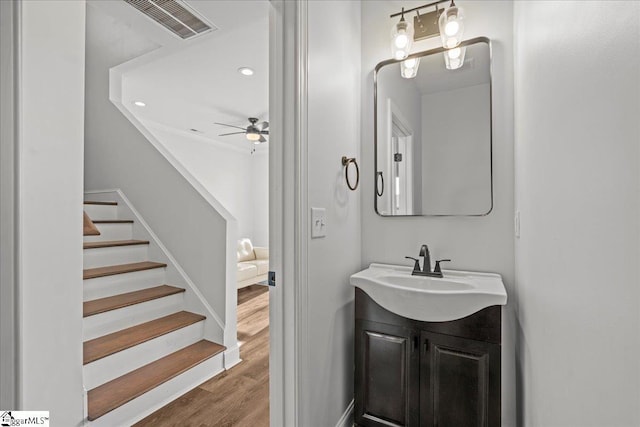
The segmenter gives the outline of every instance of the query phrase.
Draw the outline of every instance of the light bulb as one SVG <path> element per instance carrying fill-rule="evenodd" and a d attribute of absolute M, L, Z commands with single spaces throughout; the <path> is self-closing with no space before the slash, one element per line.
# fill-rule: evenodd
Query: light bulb
<path fill-rule="evenodd" d="M 446 45 L 445 43 L 444 47 L 449 48 L 453 48 L 459 44 L 458 38 L 454 37 L 453 37 L 446 39 Z"/>
<path fill-rule="evenodd" d="M 438 21 L 441 39 L 443 47 L 448 48 L 453 48 L 459 45 L 462 40 L 464 29 L 464 16 L 463 9 L 453 5 L 443 11 Z"/>
<path fill-rule="evenodd" d="M 445 26 L 445 34 L 448 36 L 452 36 L 456 35 L 460 27 L 459 23 L 457 21 L 453 20 L 454 21 L 449 21 Z"/>
<path fill-rule="evenodd" d="M 410 68 L 414 68 L 417 62 L 417 58 L 412 58 L 404 61 L 404 63 L 405 67 Z"/>
<path fill-rule="evenodd" d="M 408 43 L 408 39 L 407 35 L 403 33 L 399 33 L 395 38 L 394 42 L 396 47 L 400 49 L 404 49 Z"/>
<path fill-rule="evenodd" d="M 413 41 L 414 31 L 413 25 L 405 20 L 403 15 L 399 22 L 392 27 L 391 32 L 391 49 L 393 58 L 397 60 L 401 60 L 405 58 L 409 55 Z"/>
<path fill-rule="evenodd" d="M 401 76 L 408 79 L 416 77 L 418 70 L 420 62 L 420 58 L 413 58 L 405 60 L 401 64 Z"/>
<path fill-rule="evenodd" d="M 450 59 L 456 59 L 460 57 L 461 53 L 461 48 L 458 47 L 458 48 L 451 49 L 447 51 L 447 55 L 448 55 Z"/>
<path fill-rule="evenodd" d="M 444 52 L 445 65 L 448 70 L 455 70 L 461 68 L 464 64 L 464 60 L 466 52 L 466 47 L 459 47 L 457 48 L 451 49 Z"/>

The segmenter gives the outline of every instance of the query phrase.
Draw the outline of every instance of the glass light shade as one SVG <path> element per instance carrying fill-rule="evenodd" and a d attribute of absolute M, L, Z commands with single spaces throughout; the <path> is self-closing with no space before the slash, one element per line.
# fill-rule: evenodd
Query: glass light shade
<path fill-rule="evenodd" d="M 444 52 L 445 65 L 448 70 L 453 70 L 461 68 L 464 64 L 464 60 L 466 52 L 466 47 L 455 47 L 457 48 L 450 49 Z"/>
<path fill-rule="evenodd" d="M 401 62 L 401 76 L 406 79 L 413 78 L 417 75 L 418 70 L 420 62 L 420 58 L 410 58 L 412 59 L 407 59 Z"/>
<path fill-rule="evenodd" d="M 406 58 L 409 54 L 413 42 L 414 32 L 413 24 L 404 20 L 403 16 L 398 23 L 392 27 L 391 34 L 391 47 L 393 58 L 399 60 Z"/>
<path fill-rule="evenodd" d="M 443 11 L 439 18 L 439 29 L 443 47 L 448 48 L 453 48 L 459 45 L 462 40 L 462 38 L 464 31 L 464 14 L 463 9 L 456 6 L 452 6 Z"/>
<path fill-rule="evenodd" d="M 251 132 L 247 133 L 246 134 L 246 138 L 250 141 L 258 141 L 260 138 L 260 134 Z"/>

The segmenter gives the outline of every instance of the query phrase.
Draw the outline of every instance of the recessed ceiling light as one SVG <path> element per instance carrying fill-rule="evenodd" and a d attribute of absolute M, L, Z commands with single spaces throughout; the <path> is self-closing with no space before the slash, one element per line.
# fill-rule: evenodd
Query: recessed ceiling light
<path fill-rule="evenodd" d="M 141 101 L 134 101 L 134 105 L 138 106 L 139 107 L 145 107 L 146 105 L 147 104 Z"/>
<path fill-rule="evenodd" d="M 239 73 L 246 76 L 250 76 L 254 74 L 254 70 L 250 68 L 246 67 L 242 67 L 238 69 L 238 71 Z"/>

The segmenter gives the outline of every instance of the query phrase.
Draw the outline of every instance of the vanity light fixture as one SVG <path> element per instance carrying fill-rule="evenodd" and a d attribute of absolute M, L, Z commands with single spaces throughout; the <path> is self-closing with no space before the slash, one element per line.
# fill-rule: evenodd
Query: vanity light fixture
<path fill-rule="evenodd" d="M 452 0 L 450 6 L 443 11 L 439 18 L 439 28 L 443 47 L 451 49 L 456 47 L 461 43 L 464 30 L 464 13 L 462 8 L 456 6 L 453 0 Z"/>
<path fill-rule="evenodd" d="M 401 77 L 408 79 L 416 77 L 420 62 L 420 58 L 411 58 L 405 60 L 401 62 Z"/>
<path fill-rule="evenodd" d="M 391 48 L 393 57 L 398 60 L 406 58 L 409 54 L 413 42 L 414 32 L 413 25 L 404 19 L 404 8 L 402 8 L 401 17 L 400 21 L 392 27 L 391 34 Z"/>
<path fill-rule="evenodd" d="M 403 60 L 409 56 L 415 33 L 415 39 L 421 39 L 438 35 L 438 31 L 433 28 L 436 18 L 443 47 L 448 50 L 444 52 L 446 69 L 453 70 L 461 68 L 464 63 L 465 49 L 458 47 L 462 41 L 464 30 L 464 12 L 462 8 L 457 6 L 454 0 L 440 0 L 407 10 L 402 8 L 400 12 L 390 15 L 391 19 L 400 15 L 400 21 L 391 28 L 391 46 L 393 58 L 397 60 Z M 412 59 L 401 62 L 401 77 L 406 78 L 414 78 L 417 74 L 420 59 Z M 418 32 L 414 33 L 414 26 L 405 20 L 405 14 L 416 12 L 415 22 L 420 28 Z M 436 6 L 435 10 L 425 15 L 420 15 L 420 10 Z M 449 6 L 443 10 L 438 8 L 438 4 L 450 2 Z"/>

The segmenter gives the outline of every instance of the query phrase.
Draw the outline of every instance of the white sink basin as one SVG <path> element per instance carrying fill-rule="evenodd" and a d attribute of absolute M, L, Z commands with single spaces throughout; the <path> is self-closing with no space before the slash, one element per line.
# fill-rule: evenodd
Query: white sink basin
<path fill-rule="evenodd" d="M 443 270 L 443 278 L 412 276 L 410 267 L 373 263 L 366 269 L 351 276 L 350 283 L 366 292 L 374 301 L 384 308 L 401 316 L 416 320 L 437 322 L 454 320 L 466 317 L 489 306 L 507 304 L 507 295 L 501 276 L 497 274 L 447 270 Z"/>

